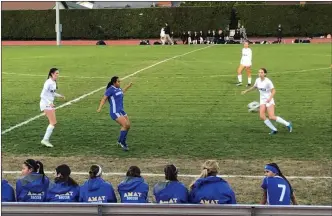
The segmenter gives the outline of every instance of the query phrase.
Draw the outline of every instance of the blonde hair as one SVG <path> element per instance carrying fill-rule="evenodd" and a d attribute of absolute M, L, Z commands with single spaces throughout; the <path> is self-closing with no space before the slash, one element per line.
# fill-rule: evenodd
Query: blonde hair
<path fill-rule="evenodd" d="M 197 179 L 189 185 L 191 189 L 195 182 L 196 181 L 200 178 L 205 178 L 211 175 L 215 175 L 217 174 L 219 169 L 219 165 L 217 161 L 215 160 L 207 160 L 202 166 L 202 171 L 198 179 Z"/>

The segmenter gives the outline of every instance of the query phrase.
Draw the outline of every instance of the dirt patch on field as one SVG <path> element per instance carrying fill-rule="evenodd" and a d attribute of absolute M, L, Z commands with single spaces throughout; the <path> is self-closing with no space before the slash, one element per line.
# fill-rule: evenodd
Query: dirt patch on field
<path fill-rule="evenodd" d="M 125 172 L 131 165 L 135 165 L 141 168 L 142 173 L 158 173 L 162 174 L 164 166 L 171 163 L 175 164 L 179 169 L 181 174 L 189 174 L 196 175 L 200 173 L 202 163 L 204 163 L 204 160 L 198 159 L 179 158 L 175 159 L 153 158 L 118 158 L 89 156 L 81 157 L 77 156 L 73 157 L 53 157 L 33 156 L 29 155 L 25 156 L 14 156 L 3 154 L 2 157 L 2 170 L 11 171 L 16 171 L 21 169 L 21 165 L 27 158 L 31 158 L 42 161 L 47 171 L 52 171 L 59 165 L 65 163 L 69 165 L 73 172 L 88 172 L 89 168 L 92 164 L 100 164 L 103 168 L 104 172 Z M 271 160 L 225 160 L 217 159 L 219 163 L 221 175 L 263 175 L 263 168 L 266 163 L 275 162 L 279 165 L 283 173 L 287 176 L 311 176 L 315 177 L 320 176 L 332 176 L 332 161 L 307 161 L 285 160 L 271 158 Z"/>

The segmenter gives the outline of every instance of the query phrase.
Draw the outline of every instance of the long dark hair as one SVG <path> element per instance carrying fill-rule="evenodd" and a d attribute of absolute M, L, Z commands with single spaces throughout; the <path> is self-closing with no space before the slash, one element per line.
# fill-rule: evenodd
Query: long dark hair
<path fill-rule="evenodd" d="M 107 89 L 113 85 L 115 84 L 113 83 L 116 83 L 119 77 L 118 76 L 114 76 L 110 79 L 112 80 L 107 84 L 106 89 Z"/>
<path fill-rule="evenodd" d="M 279 167 L 276 163 L 272 163 L 268 164 L 268 165 L 272 166 L 277 169 L 278 173 L 278 175 L 284 179 L 288 184 L 290 188 L 291 192 L 291 195 L 293 195 L 293 189 L 290 183 L 287 179 L 282 173 Z"/>
<path fill-rule="evenodd" d="M 71 171 L 70 167 L 68 165 L 64 164 L 57 167 L 56 170 L 57 175 L 60 174 L 61 174 L 60 177 L 56 177 L 54 181 L 56 182 L 54 183 L 67 182 L 68 184 L 69 185 L 78 186 L 78 183 L 70 177 Z"/>
<path fill-rule="evenodd" d="M 53 76 L 51 75 L 53 74 L 57 71 L 59 70 L 56 68 L 51 68 L 48 74 L 47 80 L 48 79 Z M 58 85 L 56 85 L 56 89 L 58 89 Z M 56 80 L 55 81 L 57 84 Z"/>
<path fill-rule="evenodd" d="M 135 166 L 131 166 L 131 168 L 130 166 L 126 174 L 127 177 L 141 177 L 141 171 L 139 167 Z"/>
<path fill-rule="evenodd" d="M 32 159 L 27 159 L 24 163 L 29 169 L 33 169 L 31 170 L 36 173 L 41 174 L 43 175 L 42 182 L 43 184 L 44 182 L 45 174 L 44 172 L 43 163 L 39 161 L 36 161 Z"/>
<path fill-rule="evenodd" d="M 171 164 L 172 165 L 166 165 L 164 169 L 165 177 L 166 180 L 173 181 L 178 181 L 177 177 L 178 171 L 177 167 L 175 165 Z"/>

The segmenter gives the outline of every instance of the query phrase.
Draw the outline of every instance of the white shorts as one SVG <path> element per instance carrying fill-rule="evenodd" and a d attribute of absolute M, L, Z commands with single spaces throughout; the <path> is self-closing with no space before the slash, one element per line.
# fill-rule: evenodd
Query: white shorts
<path fill-rule="evenodd" d="M 40 101 L 40 109 L 41 111 L 48 110 L 53 110 L 54 108 L 50 106 L 51 105 L 44 103 L 46 102 Z"/>
<path fill-rule="evenodd" d="M 251 61 L 242 60 L 242 58 L 240 64 L 246 67 L 251 67 L 252 63 Z"/>
<path fill-rule="evenodd" d="M 270 107 L 271 105 L 275 105 L 274 99 L 273 99 L 268 103 L 267 104 L 266 99 L 260 99 L 260 105 L 265 105 L 266 107 Z"/>

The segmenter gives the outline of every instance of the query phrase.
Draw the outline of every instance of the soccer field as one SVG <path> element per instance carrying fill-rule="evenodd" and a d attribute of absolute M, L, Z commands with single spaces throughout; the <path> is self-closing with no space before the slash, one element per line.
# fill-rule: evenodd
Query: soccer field
<path fill-rule="evenodd" d="M 257 76 L 257 70 L 261 67 L 267 68 L 269 77 L 274 83 L 276 90 L 276 114 L 293 122 L 293 132 L 289 133 L 282 125 L 274 123 L 280 131 L 276 136 L 269 136 L 269 130 L 259 118 L 258 113 L 247 113 L 247 103 L 260 100 L 258 92 L 241 95 L 246 86 L 236 87 L 236 70 L 240 61 L 242 45 L 210 46 L 114 46 L 99 47 L 95 46 L 33 47 L 2 47 L 2 169 L 8 171 L 19 170 L 22 162 L 27 158 L 34 158 L 42 161 L 47 171 L 51 171 L 60 164 L 67 163 L 74 172 L 86 172 L 91 164 L 99 163 L 108 174 L 104 178 L 116 185 L 123 179 L 111 172 L 125 172 L 130 165 L 138 165 L 144 173 L 162 173 L 165 163 L 175 163 L 180 169 L 180 174 L 199 174 L 200 164 L 206 159 L 217 159 L 220 165 L 220 174 L 235 176 L 226 178 L 234 189 L 239 203 L 258 203 L 262 195 L 260 186 L 264 163 L 277 162 L 286 176 L 296 176 L 290 180 L 298 198 L 300 204 L 316 204 L 331 205 L 331 169 L 331 68 L 331 45 L 295 44 L 292 45 L 252 45 L 253 55 L 253 81 Z M 124 101 L 132 126 L 128 136 L 129 152 L 124 152 L 116 144 L 120 126 L 110 119 L 108 103 L 100 114 L 96 112 L 107 83 L 114 74 L 124 78 L 122 86 L 133 81 L 133 87 L 126 93 Z M 55 147 L 51 149 L 42 146 L 40 142 L 45 132 L 48 122 L 45 116 L 39 117 L 39 96 L 50 67 L 59 67 L 58 92 L 66 96 L 66 101 L 59 100 L 54 103 L 59 108 L 56 113 L 58 122 L 50 140 Z M 164 178 L 151 175 L 143 176 L 151 187 Z M 20 175 L 16 173 L 6 173 L 2 176 L 13 184 Z M 73 173 L 73 177 L 81 184 L 88 176 Z M 188 186 L 194 177 L 186 175 L 179 178 Z M 244 85 L 248 81 L 244 73 Z M 27 120 L 27 124 L 19 124 Z"/>
<path fill-rule="evenodd" d="M 4 47 L 2 63 L 2 131 L 39 114 L 39 95 L 50 67 L 58 67 L 60 71 L 59 87 L 58 92 L 66 96 L 66 101 L 56 100 L 56 107 L 60 105 L 105 86 L 113 75 L 124 77 L 149 66 L 155 65 L 124 80 L 122 86 L 131 81 L 135 83 L 125 96 L 125 109 L 133 125 L 127 137 L 131 152 L 123 152 L 115 145 L 120 127 L 110 119 L 108 104 L 100 114 L 95 111 L 104 92 L 103 89 L 74 103 L 57 110 L 58 123 L 51 139 L 56 148 L 50 149 L 42 147 L 40 142 L 48 122 L 44 116 L 4 134 L 2 138 L 2 147 L 5 152 L 12 154 L 55 155 L 101 155 L 127 157 L 164 157 L 233 158 L 269 158 L 273 157 L 299 159 L 329 159 L 331 155 L 331 71 L 331 49 L 330 45 L 252 45 L 253 55 L 253 81 L 257 76 L 258 67 L 265 67 L 276 88 L 276 114 L 293 122 L 294 130 L 291 134 L 280 124 L 276 127 L 281 131 L 275 136 L 269 136 L 269 130 L 259 118 L 257 113 L 248 113 L 246 107 L 249 102 L 260 99 L 257 91 L 243 96 L 239 93 L 246 87 L 236 87 L 236 70 L 240 59 L 241 45 L 215 46 L 204 49 L 199 46 L 164 46 L 70 47 Z M 168 61 L 160 62 L 171 57 Z"/>

